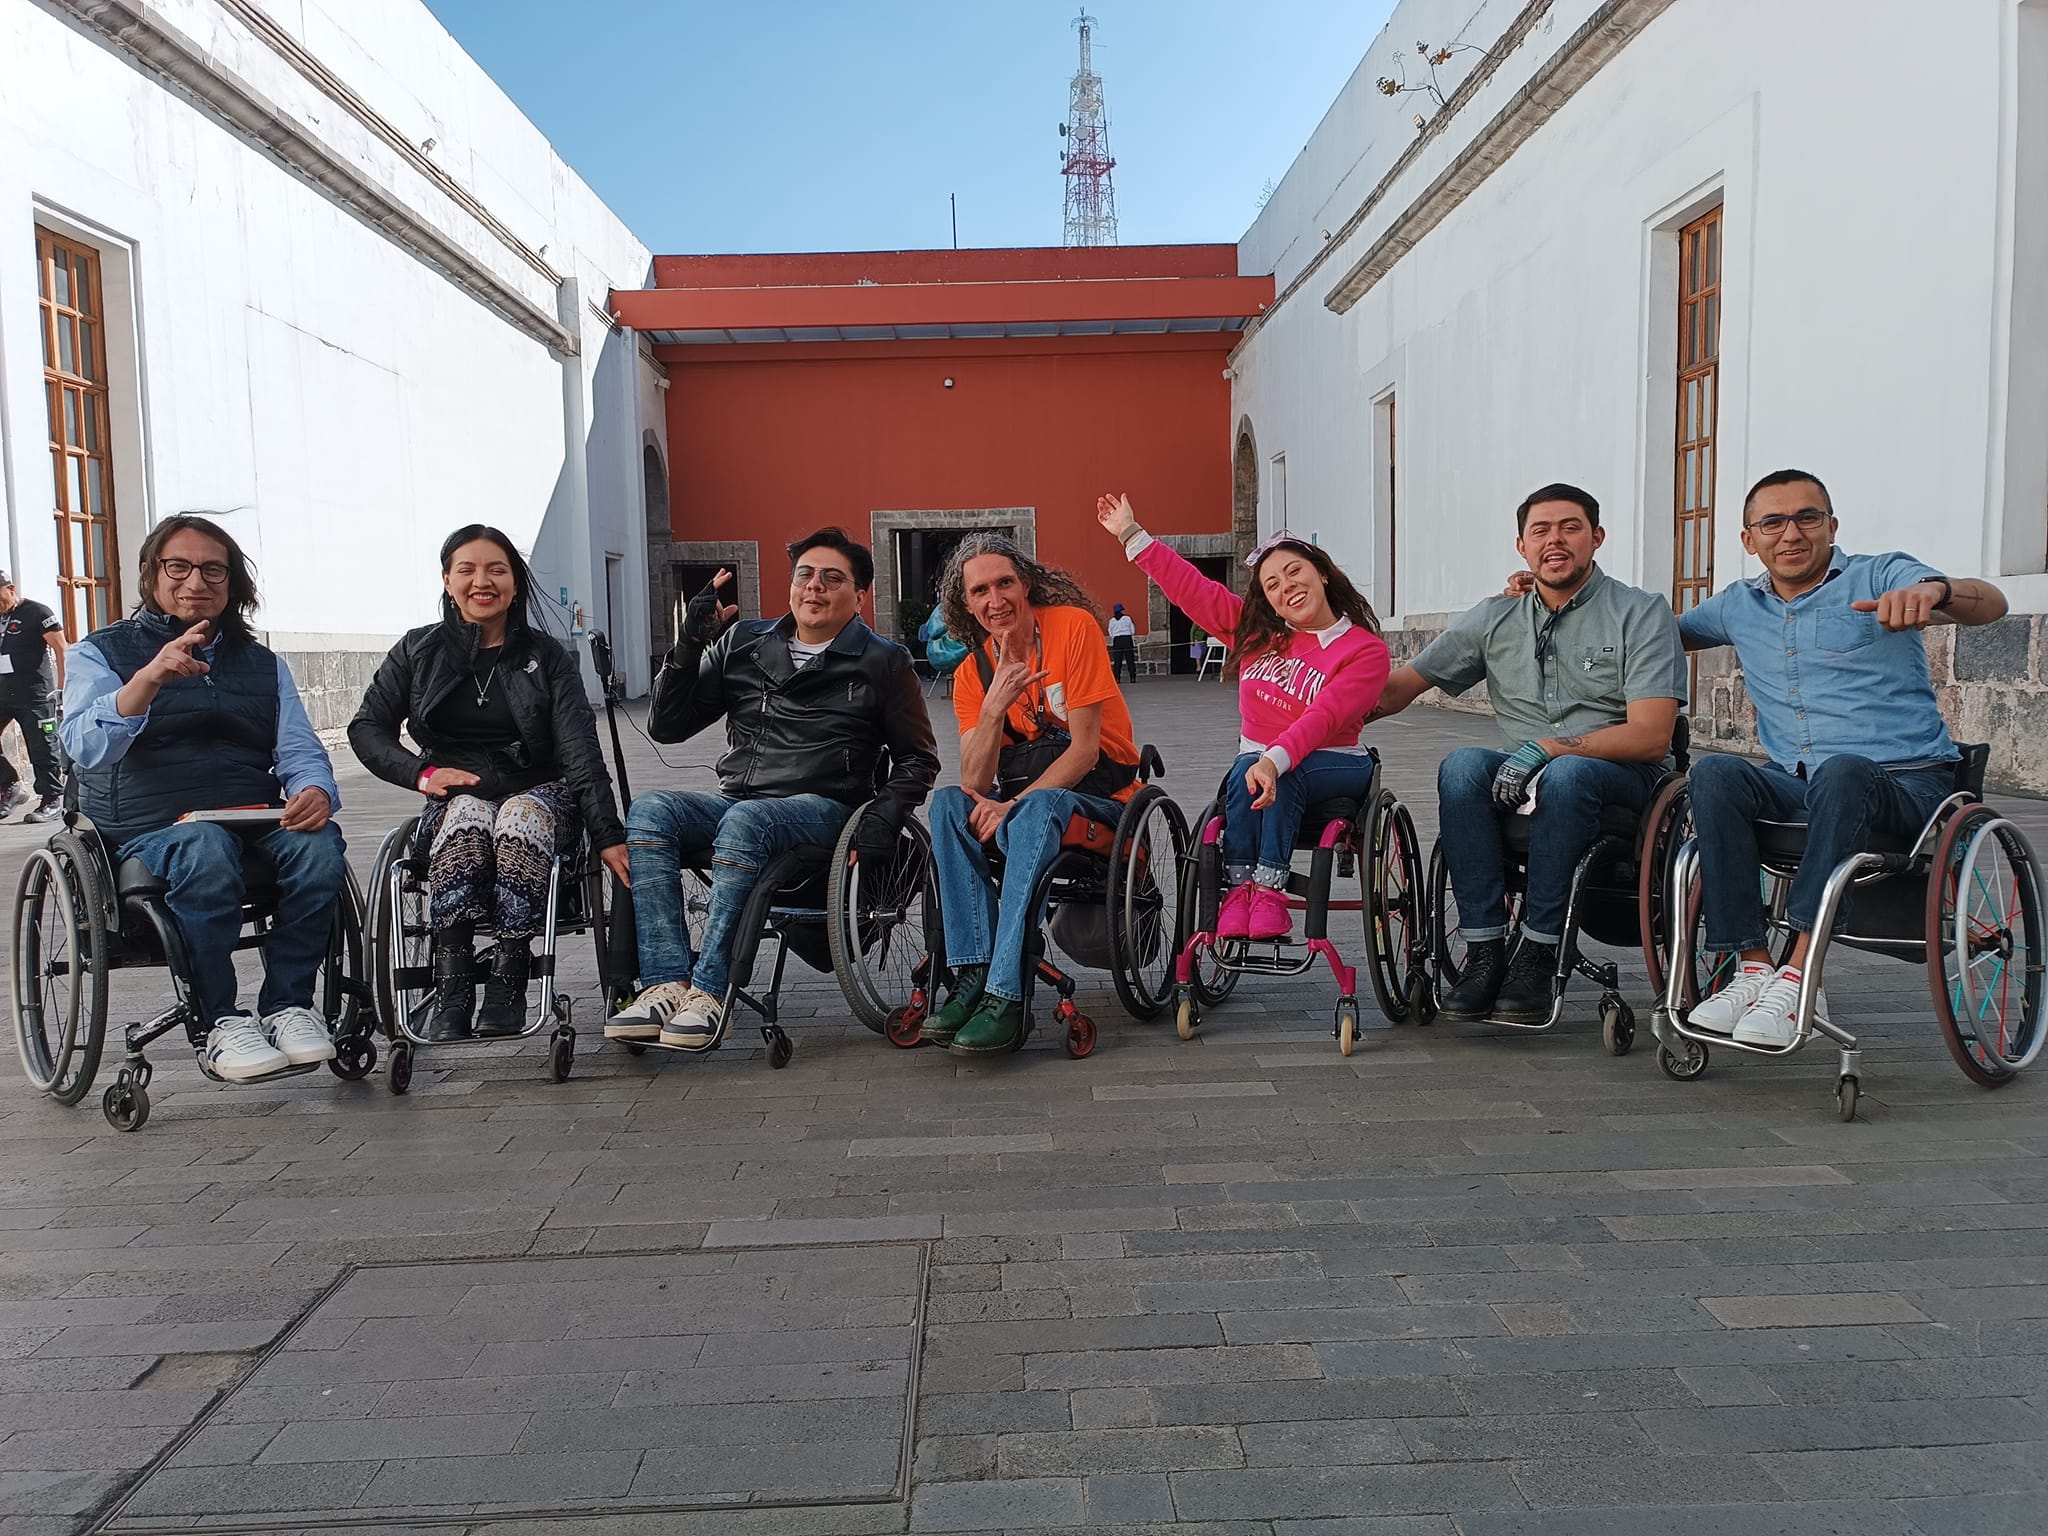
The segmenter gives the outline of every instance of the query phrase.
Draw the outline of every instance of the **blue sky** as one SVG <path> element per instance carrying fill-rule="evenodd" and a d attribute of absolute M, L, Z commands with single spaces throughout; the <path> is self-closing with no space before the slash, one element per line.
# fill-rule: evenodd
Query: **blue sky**
<path fill-rule="evenodd" d="M 958 193 L 961 246 L 1059 244 L 1062 213 L 1058 131 L 1077 54 L 1072 0 L 577 0 L 426 0 L 432 11 L 645 243 L 659 253 L 908 248 L 949 244 L 948 193 Z M 1099 0 L 1094 60 L 1105 84 L 1122 244 L 1235 241 L 1254 218 L 1262 184 L 1279 180 L 1383 25 L 1393 0 Z M 1393 62 L 1385 46 L 1373 54 L 1377 73 Z"/>

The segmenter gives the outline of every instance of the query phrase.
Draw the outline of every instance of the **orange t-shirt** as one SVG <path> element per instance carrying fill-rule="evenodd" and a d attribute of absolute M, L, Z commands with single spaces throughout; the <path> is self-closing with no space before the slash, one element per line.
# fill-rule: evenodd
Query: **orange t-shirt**
<path fill-rule="evenodd" d="M 1027 739 L 1034 734 L 1036 706 L 1042 702 L 1049 715 L 1064 725 L 1072 709 L 1101 704 L 1101 748 L 1116 762 L 1135 766 L 1139 760 L 1130 713 L 1112 672 L 1104 634 L 1091 614 L 1077 607 L 1052 607 L 1033 610 L 1044 657 L 1040 667 L 1048 676 L 1013 704 L 1007 713 L 1009 724 Z M 953 704 L 963 734 L 979 723 L 985 690 L 972 655 L 953 671 Z M 1125 802 L 1136 792 L 1135 780 L 1111 798 Z M 983 641 L 983 651 L 994 664 L 993 641 Z"/>

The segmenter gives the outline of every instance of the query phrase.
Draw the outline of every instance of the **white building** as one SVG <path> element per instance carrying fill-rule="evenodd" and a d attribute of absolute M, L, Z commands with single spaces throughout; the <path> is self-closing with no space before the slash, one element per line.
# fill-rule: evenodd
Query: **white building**
<path fill-rule="evenodd" d="M 612 632 L 635 691 L 647 682 L 649 526 L 669 540 L 661 370 L 603 312 L 609 288 L 645 286 L 650 255 L 416 0 L 0 0 L 0 466 L 9 568 L 26 594 L 58 606 L 74 636 L 134 604 L 134 555 L 149 525 L 178 510 L 218 510 L 256 561 L 270 643 L 290 656 L 320 726 L 344 724 L 377 660 L 399 632 L 435 616 L 441 539 L 466 521 L 496 523 L 526 547 L 564 635 L 578 619 Z"/>
<path fill-rule="evenodd" d="M 1514 563 L 1512 509 L 1529 489 L 1560 478 L 1585 486 L 1603 501 L 1608 571 L 1683 601 L 1759 569 L 1739 545 L 1740 500 L 1758 475 L 1792 464 L 1828 482 L 1849 549 L 1907 548 L 1947 572 L 1995 579 L 2019 616 L 1985 630 L 1929 632 L 1935 677 L 1960 736 L 1993 742 L 1996 779 L 2048 790 L 2048 666 L 2041 615 L 2048 607 L 2048 0 L 1405 0 L 1241 243 L 1241 271 L 1276 275 L 1278 299 L 1232 357 L 1241 520 L 1316 533 L 1414 643 L 1497 586 Z M 1726 665 L 1701 676 L 1695 734 L 1745 741 L 1747 712 Z M 1375 81 L 1429 82 L 1417 41 L 1457 50 L 1435 70 L 1441 92 L 1382 93 Z"/>

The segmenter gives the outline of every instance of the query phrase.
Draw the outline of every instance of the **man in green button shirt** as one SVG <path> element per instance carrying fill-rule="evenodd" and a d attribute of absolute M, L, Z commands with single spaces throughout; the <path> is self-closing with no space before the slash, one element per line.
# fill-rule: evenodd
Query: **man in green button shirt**
<path fill-rule="evenodd" d="M 1518 548 L 1535 580 L 1528 595 L 1489 597 L 1457 619 L 1408 666 L 1393 672 L 1376 715 L 1395 714 L 1432 686 L 1456 697 L 1483 679 L 1508 751 L 1463 747 L 1441 761 L 1438 782 L 1442 842 L 1467 947 L 1465 972 L 1442 1004 L 1444 1017 L 1538 1024 L 1547 1018 L 1573 870 L 1595 838 L 1604 805 L 1643 809 L 1667 763 L 1677 713 L 1687 694 L 1688 676 L 1677 624 L 1668 600 L 1607 577 L 1593 560 L 1604 539 L 1597 500 L 1574 485 L 1552 484 L 1535 491 L 1517 508 Z M 1509 959 L 1501 817 L 1518 813 L 1533 799 L 1520 945 Z"/>

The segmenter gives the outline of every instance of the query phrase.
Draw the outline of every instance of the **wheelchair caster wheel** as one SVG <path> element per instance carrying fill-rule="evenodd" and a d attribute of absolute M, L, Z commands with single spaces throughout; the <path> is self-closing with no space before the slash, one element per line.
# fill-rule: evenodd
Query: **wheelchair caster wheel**
<path fill-rule="evenodd" d="M 1856 1115 L 1860 1093 L 1859 1079 L 1852 1075 L 1845 1075 L 1838 1079 L 1836 1090 L 1839 1119 L 1844 1122 L 1853 1121 Z"/>
<path fill-rule="evenodd" d="M 1193 1039 L 1202 1023 L 1199 1005 L 1192 996 L 1182 996 L 1176 1011 L 1176 1033 L 1183 1042 Z"/>
<path fill-rule="evenodd" d="M 1677 1081 L 1691 1081 L 1704 1073 L 1708 1064 L 1709 1054 L 1707 1047 L 1695 1041 L 1684 1041 L 1680 1051 L 1664 1045 L 1659 1047 L 1658 1066 L 1667 1076 Z"/>
<path fill-rule="evenodd" d="M 408 1044 L 402 1043 L 394 1047 L 389 1068 L 388 1086 L 393 1095 L 404 1095 L 409 1089 L 413 1072 L 413 1051 Z"/>
<path fill-rule="evenodd" d="M 767 1034 L 768 1057 L 772 1068 L 778 1070 L 786 1067 L 791 1059 L 793 1052 L 793 1044 L 787 1034 L 778 1027 L 771 1027 Z"/>
<path fill-rule="evenodd" d="M 627 1041 L 622 1043 L 630 1056 L 639 1057 L 646 1053 L 647 1047 L 645 1043 L 640 1041 Z"/>
<path fill-rule="evenodd" d="M 131 1070 L 131 1081 L 138 1087 L 146 1090 L 153 1081 L 153 1065 L 145 1060 L 141 1060 Z"/>
<path fill-rule="evenodd" d="M 1075 1010 L 1068 1018 L 1064 1046 L 1067 1055 L 1073 1059 L 1085 1058 L 1094 1050 L 1097 1040 L 1097 1027 L 1090 1017 Z"/>
<path fill-rule="evenodd" d="M 366 1037 L 337 1041 L 336 1055 L 327 1064 L 336 1077 L 348 1081 L 357 1081 L 367 1076 L 376 1067 L 378 1056 L 374 1042 Z"/>
<path fill-rule="evenodd" d="M 1410 972 L 1406 987 L 1406 997 L 1409 1019 L 1419 1025 L 1433 1024 L 1435 1017 L 1435 1007 L 1426 973 L 1419 967 Z"/>
<path fill-rule="evenodd" d="M 550 1065 L 554 1080 L 558 1083 L 567 1081 L 573 1069 L 575 1037 L 572 1033 L 556 1032 L 551 1044 Z"/>
<path fill-rule="evenodd" d="M 1618 1057 L 1628 1054 L 1632 1046 L 1636 1030 L 1636 1022 L 1632 1011 L 1626 1003 L 1617 998 L 1603 1000 L 1601 1015 L 1603 1045 L 1609 1055 Z"/>
<path fill-rule="evenodd" d="M 1359 1030 L 1359 1014 L 1356 1000 L 1347 997 L 1340 999 L 1335 1012 L 1334 1031 L 1338 1040 L 1340 1052 L 1345 1057 L 1352 1056 Z"/>
<path fill-rule="evenodd" d="M 885 1036 L 893 1046 L 905 1049 L 916 1048 L 922 1044 L 922 1028 L 925 1018 L 924 1010 L 914 1005 L 896 1008 L 889 1014 L 884 1031 Z"/>
<path fill-rule="evenodd" d="M 119 1079 L 106 1090 L 102 1102 L 103 1113 L 110 1126 L 120 1132 L 132 1132 L 140 1129 L 147 1120 L 150 1110 L 149 1100 L 144 1086 L 124 1072 Z"/>

